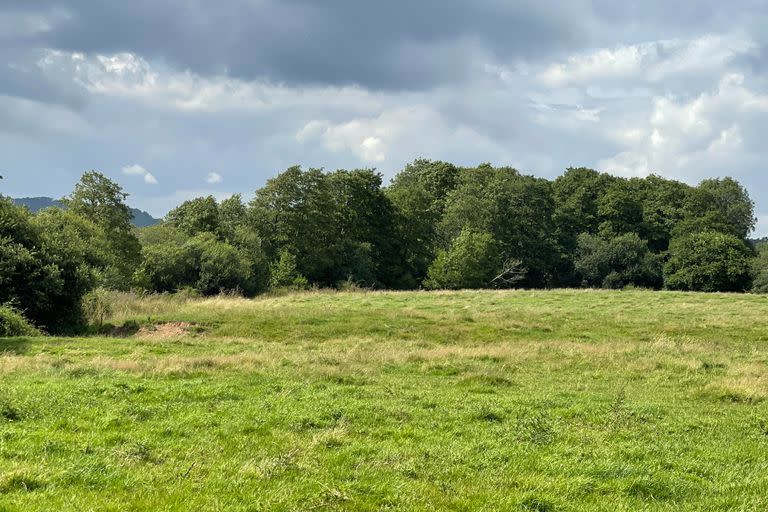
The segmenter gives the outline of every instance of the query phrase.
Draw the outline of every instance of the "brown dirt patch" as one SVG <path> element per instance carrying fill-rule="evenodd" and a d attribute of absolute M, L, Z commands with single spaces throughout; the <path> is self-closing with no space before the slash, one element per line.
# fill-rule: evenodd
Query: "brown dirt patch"
<path fill-rule="evenodd" d="M 189 334 L 192 327 L 192 324 L 185 322 L 168 322 L 170 323 L 165 323 L 141 327 L 135 336 L 141 339 L 167 339 L 184 337 Z"/>

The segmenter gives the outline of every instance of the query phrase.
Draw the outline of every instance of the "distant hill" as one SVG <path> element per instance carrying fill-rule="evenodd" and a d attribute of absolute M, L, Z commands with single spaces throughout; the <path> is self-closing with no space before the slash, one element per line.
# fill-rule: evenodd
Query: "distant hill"
<path fill-rule="evenodd" d="M 15 204 L 26 207 L 33 213 L 45 208 L 52 207 L 62 208 L 62 203 L 49 197 L 31 197 L 25 198 L 12 199 Z M 132 208 L 133 219 L 132 223 L 137 227 L 146 227 L 158 224 L 161 221 L 152 217 L 148 212 Z"/>

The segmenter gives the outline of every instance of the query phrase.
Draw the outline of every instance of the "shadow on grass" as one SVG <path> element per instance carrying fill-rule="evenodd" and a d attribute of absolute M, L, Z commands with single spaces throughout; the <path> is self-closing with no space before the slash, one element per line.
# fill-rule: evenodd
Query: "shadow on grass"
<path fill-rule="evenodd" d="M 0 355 L 5 354 L 22 355 L 27 352 L 30 344 L 30 338 L 20 338 L 0 338 Z"/>
<path fill-rule="evenodd" d="M 103 336 L 119 338 L 125 338 L 133 336 L 140 330 L 141 326 L 139 323 L 133 320 L 130 320 L 119 326 L 110 323 L 106 323 L 96 326 L 91 326 L 82 334 L 89 336 Z"/>

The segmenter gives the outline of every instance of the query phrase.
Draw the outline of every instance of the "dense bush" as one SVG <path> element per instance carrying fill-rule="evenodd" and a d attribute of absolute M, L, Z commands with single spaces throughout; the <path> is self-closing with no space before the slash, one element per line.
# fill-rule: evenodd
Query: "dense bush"
<path fill-rule="evenodd" d="M 41 332 L 29 322 L 25 316 L 17 309 L 9 305 L 0 305 L 0 337 L 40 336 Z"/>
<path fill-rule="evenodd" d="M 165 242 L 147 244 L 143 250 L 143 261 L 135 273 L 134 283 L 144 289 L 155 292 L 174 292 L 186 287 L 192 287 L 205 295 L 236 291 L 251 295 L 264 291 L 266 287 L 267 264 L 257 246 L 249 251 L 245 248 L 236 246 L 218 239 L 214 234 L 205 232 L 185 241 L 177 239 L 173 236 L 173 228 L 165 228 L 171 234 Z"/>
<path fill-rule="evenodd" d="M 308 286 L 308 282 L 306 278 L 298 273 L 296 262 L 296 257 L 287 250 L 283 250 L 280 255 L 279 259 L 271 264 L 269 269 L 270 279 L 269 283 L 271 288 L 275 289 L 284 288 L 303 289 Z"/>
<path fill-rule="evenodd" d="M 664 270 L 666 286 L 670 289 L 712 292 L 717 291 L 725 291 L 742 292 L 750 289 L 752 284 L 752 251 L 743 241 L 732 235 L 713 231 L 698 232 L 672 240 L 670 247 L 670 256 Z"/>
<path fill-rule="evenodd" d="M 578 237 L 575 259 L 575 268 L 584 285 L 589 286 L 607 288 L 620 288 L 630 285 L 654 288 L 659 288 L 663 285 L 662 272 L 662 266 L 660 258 L 649 251 L 648 244 L 635 233 L 629 233 L 614 237 L 606 240 L 599 236 L 584 233 Z"/>
<path fill-rule="evenodd" d="M 142 251 L 143 260 L 136 272 L 134 278 L 134 283 L 144 289 L 156 292 L 173 292 L 187 286 L 191 286 L 197 281 L 198 267 L 197 257 L 190 245 L 183 241 L 168 240 L 170 241 L 145 246 Z"/>
<path fill-rule="evenodd" d="M 193 286 L 204 295 L 215 294 L 228 291 L 253 292 L 252 276 L 249 262 L 245 255 L 231 245 L 218 240 L 212 234 L 203 234 L 196 237 L 189 242 L 192 252 L 195 256 L 197 265 L 196 280 Z"/>
<path fill-rule="evenodd" d="M 765 243 L 758 245 L 758 254 L 753 263 L 753 274 L 754 278 L 752 292 L 763 294 L 768 294 L 768 248 L 765 247 Z"/>
<path fill-rule="evenodd" d="M 52 333 L 76 332 L 83 324 L 81 299 L 95 284 L 98 272 L 103 269 L 99 254 L 99 241 L 102 237 L 98 229 L 88 220 L 68 212 L 53 210 L 45 211 L 34 217 L 25 209 L 14 206 L 10 201 L 0 198 L 0 303 L 12 302 L 22 309 L 33 323 Z"/>
<path fill-rule="evenodd" d="M 501 268 L 501 257 L 499 245 L 489 233 L 475 232 L 465 228 L 453 241 L 447 250 L 440 251 L 428 271 L 428 277 L 425 282 L 425 287 L 433 289 L 450 289 L 481 288 L 490 286 L 493 279 Z"/>

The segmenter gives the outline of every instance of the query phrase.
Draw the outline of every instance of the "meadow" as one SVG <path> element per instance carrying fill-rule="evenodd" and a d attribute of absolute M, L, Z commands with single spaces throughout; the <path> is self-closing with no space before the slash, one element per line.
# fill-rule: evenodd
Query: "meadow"
<path fill-rule="evenodd" d="M 109 322 L 144 325 L 140 332 L 126 337 L 30 338 L 0 339 L 0 511 L 360 510 L 520 510 L 543 511 L 768 510 L 768 297 L 756 295 L 633 291 L 553 291 L 375 292 L 307 292 L 247 300 L 229 297 L 202 299 L 161 296 L 117 299 Z"/>

